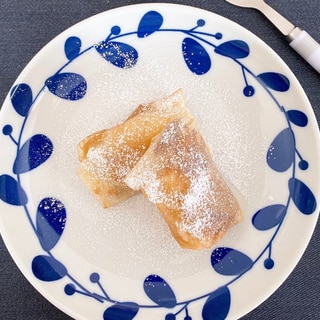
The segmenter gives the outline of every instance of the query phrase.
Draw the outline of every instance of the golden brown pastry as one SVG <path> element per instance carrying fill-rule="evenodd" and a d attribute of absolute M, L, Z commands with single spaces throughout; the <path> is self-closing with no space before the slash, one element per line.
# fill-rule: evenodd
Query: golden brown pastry
<path fill-rule="evenodd" d="M 78 148 L 78 154 L 80 162 L 79 175 L 91 191 L 99 200 L 105 208 L 112 206 L 136 193 L 124 183 L 124 179 L 149 147 L 152 138 L 158 134 L 166 127 L 169 122 L 178 117 L 191 117 L 187 109 L 181 88 L 169 96 L 161 100 L 141 105 L 132 113 L 126 121 L 112 128 L 97 132 L 89 136 L 79 143 Z"/>
<path fill-rule="evenodd" d="M 149 200 L 155 204 L 168 225 L 173 236 L 183 248 L 197 249 L 208 248 L 217 242 L 231 226 L 242 220 L 242 213 L 238 203 L 213 162 L 211 153 L 208 148 L 193 119 L 188 118 L 174 119 L 160 134 L 153 139 L 149 148 L 125 179 L 128 186 L 135 190 L 142 190 Z"/>

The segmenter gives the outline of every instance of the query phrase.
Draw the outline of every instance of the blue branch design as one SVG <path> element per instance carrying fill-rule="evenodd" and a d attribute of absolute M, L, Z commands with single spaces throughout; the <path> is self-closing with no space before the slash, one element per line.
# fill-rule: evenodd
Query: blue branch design
<path fill-rule="evenodd" d="M 113 26 L 105 39 L 81 51 L 81 40 L 75 37 L 70 38 L 65 42 L 70 46 L 66 49 L 67 62 L 61 66 L 39 91 L 27 107 L 21 105 L 17 102 L 15 108 L 20 115 L 24 116 L 17 140 L 13 138 L 11 125 L 6 125 L 3 129 L 3 134 L 9 136 L 17 149 L 16 154 L 18 158 L 22 145 L 22 138 L 30 110 L 44 90 L 48 89 L 58 97 L 71 100 L 77 100 L 82 98 L 86 92 L 86 81 L 79 75 L 62 73 L 72 62 L 91 50 L 96 50 L 108 61 L 118 67 L 125 68 L 133 67 L 138 57 L 138 53 L 133 47 L 118 41 L 132 36 L 145 37 L 157 32 L 178 33 L 188 36 L 193 41 L 186 42 L 186 48 L 184 54 L 185 61 L 190 70 L 198 75 L 208 72 L 210 67 L 211 56 L 204 47 L 209 47 L 214 52 L 234 61 L 239 67 L 244 80 L 243 95 L 248 98 L 255 94 L 255 88 L 252 84 L 259 86 L 265 91 L 279 110 L 285 117 L 290 138 L 294 150 L 292 159 L 288 159 L 288 166 L 292 171 L 289 186 L 289 192 L 286 204 L 277 207 L 282 215 L 278 216 L 272 227 L 276 227 L 272 236 L 258 256 L 253 261 L 243 253 L 230 248 L 218 248 L 213 251 L 212 258 L 213 269 L 225 276 L 226 269 L 233 277 L 222 286 L 203 295 L 184 301 L 177 301 L 173 291 L 165 280 L 155 275 L 147 277 L 145 281 L 145 293 L 155 304 L 124 303 L 110 297 L 102 284 L 99 273 L 91 273 L 90 282 L 96 284 L 100 293 L 91 292 L 68 272 L 66 268 L 55 258 L 51 251 L 59 239 L 54 239 L 48 243 L 44 243 L 37 225 L 33 222 L 27 203 L 22 204 L 28 220 L 46 255 L 36 257 L 33 262 L 34 272 L 41 280 L 49 281 L 65 277 L 70 281 L 64 288 L 65 293 L 70 296 L 76 293 L 92 298 L 101 303 L 107 302 L 110 306 L 105 310 L 104 319 L 108 320 L 111 313 L 116 312 L 124 315 L 124 319 L 133 319 L 139 309 L 162 308 L 176 308 L 175 313 L 169 313 L 165 314 L 165 320 L 173 320 L 184 312 L 184 320 L 192 320 L 188 308 L 194 302 L 207 299 L 204 305 L 203 312 L 204 319 L 210 319 L 207 314 L 216 308 L 218 303 L 223 306 L 226 316 L 229 311 L 231 301 L 229 287 L 250 270 L 265 256 L 264 266 L 267 270 L 273 268 L 272 249 L 274 242 L 284 222 L 290 205 L 294 202 L 300 211 L 305 214 L 310 214 L 314 212 L 316 205 L 315 201 L 307 208 L 300 204 L 298 195 L 294 193 L 303 192 L 310 196 L 314 194 L 296 176 L 297 163 L 296 156 L 300 159 L 299 166 L 301 170 L 308 170 L 308 162 L 304 160 L 298 149 L 294 131 L 291 123 L 301 126 L 306 125 L 302 112 L 290 113 L 278 100 L 272 91 L 282 92 L 289 90 L 290 86 L 289 80 L 283 75 L 276 73 L 266 73 L 258 75 L 248 68 L 241 60 L 249 56 L 249 47 L 245 42 L 238 40 L 221 43 L 224 34 L 218 32 L 214 34 L 197 30 L 205 26 L 205 20 L 201 19 L 197 21 L 196 26 L 188 29 L 161 28 L 162 22 L 162 17 L 160 13 L 152 11 L 145 14 L 141 21 L 137 31 L 122 33 L 120 26 Z M 49 213 L 44 212 L 41 228 L 46 228 L 47 224 L 58 227 L 62 233 L 65 222 L 60 222 L 56 226 Z M 47 264 L 53 271 L 50 279 L 42 278 L 41 269 L 37 261 Z M 263 208 L 253 217 L 259 219 L 259 227 L 267 229 L 263 221 L 265 212 L 271 208 Z M 60 91 L 56 88 L 66 85 L 65 79 L 72 80 L 72 92 Z M 187 45 L 199 51 L 199 57 L 193 58 L 188 51 Z M 274 145 L 287 143 L 280 134 L 275 140 Z M 224 258 L 231 257 L 238 261 L 238 265 L 233 266 Z M 269 166 L 274 170 L 280 171 L 271 158 Z M 17 172 L 16 177 L 18 186 L 21 187 L 21 173 Z M 194 62 L 199 64 L 208 63 L 208 65 L 195 70 Z M 157 24 L 153 24 L 148 20 L 156 17 Z M 25 85 L 22 89 L 28 93 L 29 88 Z M 60 215 L 64 214 L 64 208 L 58 210 Z M 257 222 L 253 221 L 253 225 L 257 228 Z M 225 316 L 220 316 L 217 320 L 222 320 Z M 200 59 L 193 61 L 188 65 L 191 59 Z M 126 59 L 131 59 L 129 65 Z M 297 117 L 302 115 L 302 120 Z M 221 270 L 220 265 L 225 266 Z"/>

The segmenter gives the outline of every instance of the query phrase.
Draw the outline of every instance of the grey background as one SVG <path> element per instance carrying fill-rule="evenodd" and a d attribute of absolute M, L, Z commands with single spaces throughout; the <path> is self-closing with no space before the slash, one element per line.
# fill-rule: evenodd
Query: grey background
<path fill-rule="evenodd" d="M 53 38 L 70 26 L 88 17 L 109 9 L 125 5 L 156 1 L 88 0 L 58 0 L 54 1 L 32 0 L 2 0 L 0 6 L 0 106 L 16 78 L 31 59 L 39 50 Z M 320 274 L 319 270 L 320 260 L 319 250 L 320 232 L 320 222 L 317 227 L 310 243 L 304 255 L 293 272 L 279 289 L 266 301 L 257 308 L 241 319 L 248 320 L 265 320 L 276 319 L 283 320 L 320 319 Z M 254 10 L 235 7 L 222 0 L 183 0 L 181 1 L 158 1 L 196 6 L 216 13 L 231 19 L 250 30 L 262 39 L 280 55 L 293 71 L 304 89 L 313 107 L 319 123 L 320 115 L 320 76 L 299 57 L 287 44 L 281 35 L 261 14 Z M 0 320 L 42 320 L 46 319 L 63 320 L 71 319 L 44 299 L 26 280 L 14 263 L 0 237 Z M 268 0 L 266 1 L 297 25 L 308 31 L 316 40 L 320 42 L 320 0 Z"/>

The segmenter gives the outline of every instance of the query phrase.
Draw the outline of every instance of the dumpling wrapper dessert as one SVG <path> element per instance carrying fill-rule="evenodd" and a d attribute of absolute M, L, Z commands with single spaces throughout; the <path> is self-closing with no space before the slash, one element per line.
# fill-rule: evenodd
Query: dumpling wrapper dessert
<path fill-rule="evenodd" d="M 149 147 L 152 138 L 159 134 L 172 120 L 181 117 L 189 118 L 191 116 L 186 106 L 183 93 L 180 88 L 169 96 L 157 101 L 141 105 L 122 123 L 114 127 L 97 132 L 87 137 L 78 144 L 78 155 L 80 162 L 80 166 L 78 173 L 80 177 L 105 208 L 112 206 L 132 196 L 136 192 L 124 183 L 124 179 L 140 159 Z"/>
<path fill-rule="evenodd" d="M 213 162 L 212 155 L 192 118 L 181 118 L 172 121 L 162 132 L 153 139 L 149 148 L 134 167 L 128 174 L 125 180 L 126 184 L 135 191 L 141 190 L 151 202 L 156 205 L 169 228 L 173 236 L 182 248 L 197 249 L 210 248 L 224 235 L 231 226 L 241 221 L 243 216 L 239 205 L 236 199 Z"/>

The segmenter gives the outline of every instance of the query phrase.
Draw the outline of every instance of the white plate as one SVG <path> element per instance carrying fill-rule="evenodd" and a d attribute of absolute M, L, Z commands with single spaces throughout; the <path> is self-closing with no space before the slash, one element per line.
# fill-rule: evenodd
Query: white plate
<path fill-rule="evenodd" d="M 285 280 L 300 258 L 311 236 L 318 216 L 319 178 L 319 138 L 315 118 L 306 96 L 290 70 L 272 50 L 248 31 L 228 20 L 212 13 L 190 7 L 164 4 L 148 4 L 120 8 L 97 15 L 67 30 L 47 45 L 29 64 L 18 78 L 1 111 L 0 158 L 0 223 L 2 235 L 10 252 L 27 279 L 53 304 L 76 319 L 207 319 L 236 319 L 250 311 L 263 301 Z M 213 152 L 217 164 L 240 201 L 245 214 L 245 221 L 233 228 L 217 246 L 209 250 L 198 251 L 182 250 L 173 240 L 155 208 L 141 196 L 134 197 L 111 209 L 103 210 L 77 176 L 77 143 L 89 134 L 122 121 L 138 104 L 163 97 L 179 87 L 183 88 L 189 106 Z"/>

